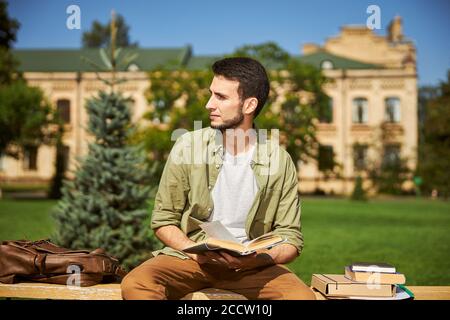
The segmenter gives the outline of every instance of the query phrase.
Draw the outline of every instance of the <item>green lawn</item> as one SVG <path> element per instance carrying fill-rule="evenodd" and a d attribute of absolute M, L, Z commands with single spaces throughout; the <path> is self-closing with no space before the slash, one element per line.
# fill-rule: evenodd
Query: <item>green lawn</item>
<path fill-rule="evenodd" d="M 376 200 L 365 203 L 354 202 L 346 200 L 305 198 L 302 204 L 302 220 L 305 246 L 301 257 L 289 265 L 306 283 L 310 282 L 312 273 L 343 273 L 344 266 L 354 261 L 385 261 L 397 266 L 398 270 L 406 275 L 408 285 L 450 285 L 450 202 L 408 199 L 402 200 Z M 43 200 L 5 200 L 0 200 L 0 240 L 13 239 L 36 239 L 49 237 L 52 231 L 53 223 L 50 217 L 50 211 L 55 202 Z"/>

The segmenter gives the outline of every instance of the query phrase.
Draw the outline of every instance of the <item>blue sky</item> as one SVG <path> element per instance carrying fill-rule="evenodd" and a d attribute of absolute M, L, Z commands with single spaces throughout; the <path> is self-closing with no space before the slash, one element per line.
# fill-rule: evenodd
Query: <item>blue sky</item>
<path fill-rule="evenodd" d="M 138 41 L 141 47 L 180 47 L 190 43 L 196 55 L 218 54 L 229 53 L 241 45 L 275 41 L 283 48 L 293 54 L 299 54 L 302 44 L 309 42 L 323 44 L 326 38 L 338 34 L 340 26 L 347 24 L 365 24 L 368 16 L 365 9 L 373 3 L 381 8 L 381 29 L 376 32 L 381 35 L 386 34 L 386 28 L 391 19 L 398 13 L 403 19 L 405 35 L 415 41 L 417 47 L 419 80 L 420 85 L 434 85 L 446 78 L 446 73 L 450 66 L 450 0 L 343 0 L 339 1 L 327 0 L 302 1 L 278 0 L 217 1 L 209 0 L 129 0 L 125 1 L 113 0 L 11 0 L 9 6 L 9 14 L 21 23 L 15 48 L 80 48 L 82 32 L 89 29 L 94 19 L 103 22 L 109 21 L 111 8 L 124 16 L 130 28 L 130 37 L 132 41 Z M 66 26 L 67 13 L 66 8 L 74 3 L 81 8 L 81 30 L 69 30 Z"/>

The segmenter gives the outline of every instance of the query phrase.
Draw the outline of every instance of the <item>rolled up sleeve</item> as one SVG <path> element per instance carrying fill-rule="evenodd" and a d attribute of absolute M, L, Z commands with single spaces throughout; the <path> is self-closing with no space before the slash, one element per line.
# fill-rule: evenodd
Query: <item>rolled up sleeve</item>
<path fill-rule="evenodd" d="M 289 156 L 288 160 L 284 185 L 278 208 L 275 217 L 273 228 L 273 233 L 281 236 L 286 239 L 286 242 L 296 247 L 296 248 L 300 256 L 304 244 L 303 235 L 301 231 L 301 212 L 300 201 L 298 193 L 298 182 L 297 173 L 292 160 Z"/>
<path fill-rule="evenodd" d="M 151 228 L 154 230 L 162 226 L 171 225 L 180 226 L 183 210 L 186 204 L 189 188 L 188 175 L 186 165 L 181 159 L 183 159 L 183 154 L 182 136 L 177 141 L 172 149 L 164 168 L 158 189 L 155 199 L 154 207 L 151 218 Z"/>

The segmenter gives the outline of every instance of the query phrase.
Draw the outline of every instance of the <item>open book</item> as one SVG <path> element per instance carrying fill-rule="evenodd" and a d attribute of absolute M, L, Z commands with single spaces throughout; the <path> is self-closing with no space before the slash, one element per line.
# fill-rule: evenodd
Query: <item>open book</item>
<path fill-rule="evenodd" d="M 236 256 L 241 256 L 250 254 L 261 249 L 268 249 L 285 241 L 285 239 L 280 236 L 268 233 L 254 239 L 244 244 L 237 239 L 218 221 L 201 224 L 200 227 L 204 230 L 208 237 L 208 238 L 182 250 L 185 252 L 196 254 L 212 250 L 224 250 L 231 255 Z"/>

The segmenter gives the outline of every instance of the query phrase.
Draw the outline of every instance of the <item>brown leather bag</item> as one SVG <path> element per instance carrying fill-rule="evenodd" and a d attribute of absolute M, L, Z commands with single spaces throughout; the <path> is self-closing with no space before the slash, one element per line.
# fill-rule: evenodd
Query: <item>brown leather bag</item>
<path fill-rule="evenodd" d="M 121 268 L 117 259 L 106 254 L 103 249 L 97 249 L 93 251 L 81 250 L 73 250 L 60 247 L 47 240 L 31 241 L 19 240 L 17 241 L 2 241 L 0 248 L 0 282 L 9 284 L 13 283 L 35 281 L 48 283 L 85 286 L 91 286 L 99 283 L 120 281 L 127 273 Z"/>

